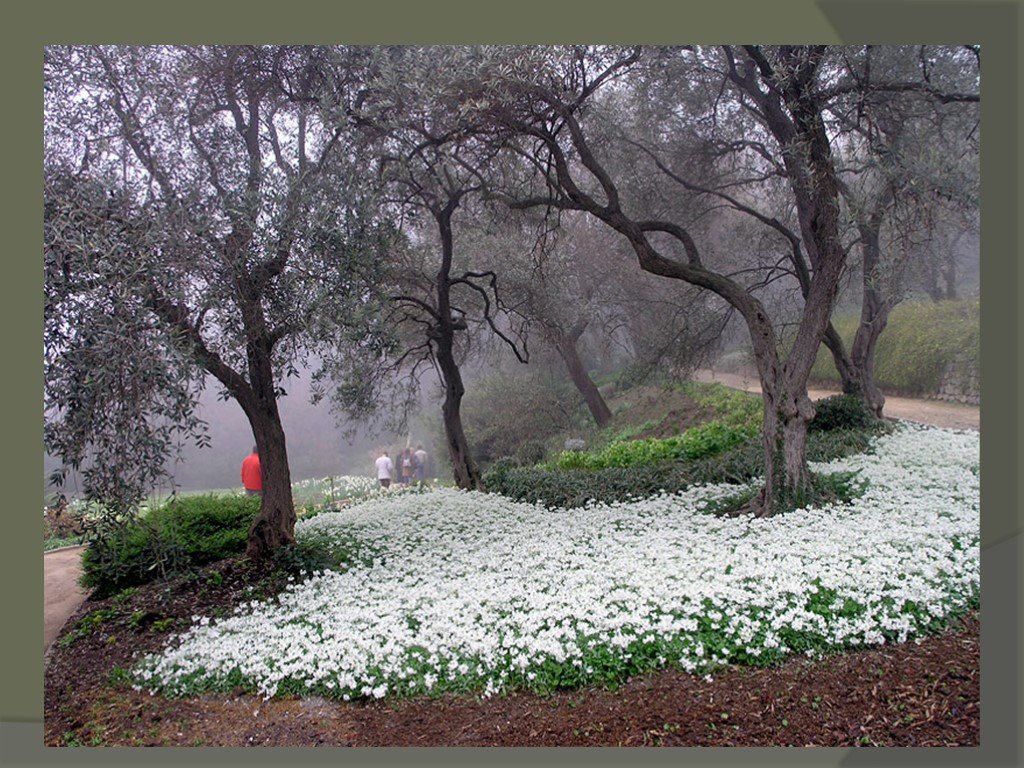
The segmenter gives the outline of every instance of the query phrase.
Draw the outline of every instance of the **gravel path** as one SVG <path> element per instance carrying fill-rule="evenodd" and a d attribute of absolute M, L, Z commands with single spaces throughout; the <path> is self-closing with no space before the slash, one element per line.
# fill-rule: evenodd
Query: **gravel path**
<path fill-rule="evenodd" d="M 980 407 L 939 401 L 908 398 L 887 395 L 883 409 L 883 415 L 887 417 L 921 423 L 945 428 L 978 430 L 980 421 Z M 717 382 L 729 387 L 754 393 L 761 392 L 757 376 L 724 373 L 707 370 L 700 370 L 695 375 L 696 380 L 706 382 Z M 838 393 L 839 389 L 813 389 L 808 391 L 810 398 L 814 400 Z"/>
<path fill-rule="evenodd" d="M 57 637 L 62 626 L 84 601 L 88 593 L 78 585 L 78 578 L 81 573 L 81 554 L 84 547 L 71 547 L 44 553 L 44 599 L 43 622 L 43 648 L 45 652 Z"/>

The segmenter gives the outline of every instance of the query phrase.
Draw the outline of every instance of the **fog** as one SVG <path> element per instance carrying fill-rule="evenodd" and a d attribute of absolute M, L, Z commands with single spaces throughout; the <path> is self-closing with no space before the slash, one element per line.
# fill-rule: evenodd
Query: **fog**
<path fill-rule="evenodd" d="M 414 445 L 420 441 L 431 451 L 430 438 L 423 425 L 426 412 L 410 419 L 410 432 L 399 435 L 383 429 L 370 429 L 361 424 L 350 443 L 326 401 L 314 405 L 310 403 L 310 378 L 307 372 L 283 382 L 287 395 L 278 401 L 283 426 L 285 431 L 292 481 L 335 475 L 375 475 L 373 462 L 381 448 L 392 450 L 406 445 L 407 440 Z M 240 464 L 254 445 L 253 433 L 241 408 L 234 400 L 219 400 L 217 386 L 208 384 L 199 401 L 198 414 L 208 425 L 209 446 L 200 448 L 191 443 L 184 446 L 180 459 L 167 465 L 177 489 L 183 491 L 216 490 L 240 487 Z M 64 492 L 70 496 L 80 495 L 81 486 L 76 477 L 69 475 Z M 44 482 L 51 472 L 59 467 L 59 461 L 47 455 L 44 459 Z M 433 382 L 424 381 L 425 398 L 424 407 L 428 407 Z M 165 492 L 171 490 L 169 486 L 156 490 Z M 46 487 L 46 493 L 53 493 L 53 487 Z"/>

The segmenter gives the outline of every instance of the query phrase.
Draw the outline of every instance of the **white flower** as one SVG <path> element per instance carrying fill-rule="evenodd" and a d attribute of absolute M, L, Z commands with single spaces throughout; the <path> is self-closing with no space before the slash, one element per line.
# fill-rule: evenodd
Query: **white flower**
<path fill-rule="evenodd" d="M 626 659 L 632 643 L 658 644 L 658 661 L 672 662 L 693 673 L 733 659 L 732 653 L 787 653 L 784 630 L 799 632 L 831 646 L 871 645 L 918 638 L 922 623 L 964 608 L 978 597 L 979 577 L 978 434 L 905 425 L 874 442 L 873 452 L 814 466 L 815 471 L 858 471 L 869 484 L 863 496 L 849 505 L 799 511 L 767 519 L 718 518 L 700 512 L 706 502 L 736 494 L 736 485 L 709 485 L 635 501 L 588 505 L 587 509 L 551 510 L 489 494 L 442 489 L 421 493 L 376 494 L 362 502 L 297 522 L 296 537 L 333 537 L 358 555 L 344 572 L 320 571 L 295 583 L 275 601 L 243 603 L 234 615 L 214 621 L 199 617 L 160 654 L 142 659 L 137 680 L 145 688 L 175 690 L 197 675 L 214 682 L 239 673 L 270 697 L 286 680 L 313 687 L 331 678 L 343 697 L 379 698 L 394 690 L 433 690 L 470 673 L 488 697 L 521 675 L 535 681 L 546 664 L 559 663 L 592 675 L 595 649 Z"/>

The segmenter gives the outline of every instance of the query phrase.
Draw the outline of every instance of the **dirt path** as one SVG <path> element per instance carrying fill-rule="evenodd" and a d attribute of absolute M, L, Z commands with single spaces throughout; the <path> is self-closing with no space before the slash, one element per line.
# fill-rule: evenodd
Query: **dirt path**
<path fill-rule="evenodd" d="M 61 628 L 67 620 L 78 608 L 88 595 L 87 591 L 78 586 L 78 578 L 81 573 L 81 554 L 84 547 L 71 547 L 44 553 L 44 596 L 43 619 L 43 648 L 45 652 L 57 637 Z"/>
<path fill-rule="evenodd" d="M 980 410 L 977 406 L 970 406 L 934 400 L 925 400 L 899 397 L 887 395 L 883 410 L 883 416 L 947 428 L 979 430 Z M 754 393 L 760 393 L 760 387 L 756 376 L 748 376 L 701 370 L 694 375 L 696 380 L 706 382 L 717 382 L 729 387 Z M 808 392 L 810 398 L 814 400 L 838 393 L 839 389 L 813 389 Z"/>
<path fill-rule="evenodd" d="M 80 559 L 82 548 L 76 547 L 44 554 L 44 651 L 53 643 L 64 624 L 83 602 L 87 593 L 76 584 L 81 571 Z M 883 413 L 889 417 L 955 429 L 979 429 L 979 407 L 936 401 L 887 396 Z M 698 381 L 717 382 L 735 389 L 759 393 L 760 387 L 755 377 L 701 370 L 694 376 Z M 835 394 L 837 390 L 815 389 L 808 392 L 812 400 Z"/>

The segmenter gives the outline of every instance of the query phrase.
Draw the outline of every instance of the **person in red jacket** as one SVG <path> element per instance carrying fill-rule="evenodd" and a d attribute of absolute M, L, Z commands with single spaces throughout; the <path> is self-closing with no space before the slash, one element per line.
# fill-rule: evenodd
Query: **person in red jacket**
<path fill-rule="evenodd" d="M 241 479 L 247 495 L 261 495 L 262 491 L 262 478 L 257 446 L 254 446 L 251 453 L 243 460 L 241 468 Z"/>

